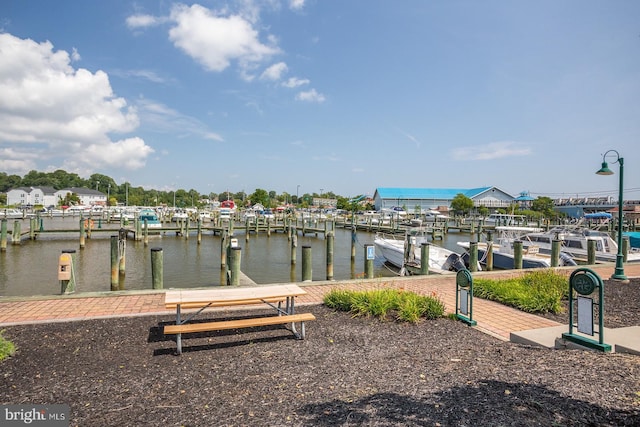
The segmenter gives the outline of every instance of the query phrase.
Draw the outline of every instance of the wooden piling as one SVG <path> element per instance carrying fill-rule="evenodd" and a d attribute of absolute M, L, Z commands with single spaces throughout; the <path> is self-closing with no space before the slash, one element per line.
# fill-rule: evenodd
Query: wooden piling
<path fill-rule="evenodd" d="M 522 269 L 523 267 L 523 242 L 520 240 L 516 240 L 513 242 L 514 254 L 514 269 Z"/>
<path fill-rule="evenodd" d="M 75 271 L 76 251 L 72 249 L 68 250 L 62 250 L 61 260 L 64 256 L 68 256 L 70 260 L 70 266 L 69 264 L 70 272 L 70 276 L 68 280 L 60 280 L 61 290 L 61 294 L 70 294 L 75 292 L 76 288 Z"/>
<path fill-rule="evenodd" d="M 232 247 L 230 251 L 230 286 L 238 286 L 240 283 L 240 277 L 241 255 L 241 247 Z"/>
<path fill-rule="evenodd" d="M 292 235 L 291 244 L 291 265 L 295 265 L 297 261 L 297 235 L 294 228 L 294 231 Z"/>
<path fill-rule="evenodd" d="M 334 237 L 333 232 L 328 232 L 326 235 L 326 280 L 333 280 L 334 276 Z"/>
<path fill-rule="evenodd" d="M 560 245 L 561 244 L 560 240 L 554 239 L 552 241 L 551 255 L 550 266 L 552 267 L 556 267 L 559 265 Z"/>
<path fill-rule="evenodd" d="M 469 271 L 472 272 L 477 272 L 478 268 L 478 242 L 472 241 L 474 242 L 470 242 L 469 259 Z"/>
<path fill-rule="evenodd" d="M 423 242 L 421 245 L 421 255 L 420 274 L 423 275 L 428 275 L 429 273 L 429 251 L 430 243 L 428 242 Z"/>
<path fill-rule="evenodd" d="M 302 281 L 305 282 L 312 281 L 312 250 L 311 246 L 302 246 Z"/>
<path fill-rule="evenodd" d="M 7 248 L 7 233 L 8 235 L 7 226 L 7 219 L 3 219 L 1 220 L 0 221 L 0 252 L 6 252 Z"/>
<path fill-rule="evenodd" d="M 369 258 L 372 258 L 368 256 L 371 250 L 369 248 L 373 246 L 373 244 L 365 244 L 364 247 L 364 268 L 365 278 L 370 279 L 374 278 L 374 260 Z"/>
<path fill-rule="evenodd" d="M 488 233 L 489 240 L 487 242 L 487 247 L 485 263 L 485 270 L 488 271 L 492 271 L 493 269 L 493 241 L 489 238 L 491 238 L 491 233 Z"/>
<path fill-rule="evenodd" d="M 80 226 L 80 233 L 79 240 L 80 238 L 79 245 L 80 249 L 84 249 L 85 245 L 85 229 L 84 220 L 81 215 L 80 218 L 79 222 Z"/>
<path fill-rule="evenodd" d="M 596 260 L 596 241 L 594 240 L 588 239 L 587 242 L 587 265 L 591 265 L 595 264 Z"/>
<path fill-rule="evenodd" d="M 111 277 L 110 286 L 112 291 L 118 290 L 119 286 L 119 278 L 118 269 L 119 257 L 118 259 L 119 251 L 119 240 L 117 235 L 113 235 L 110 242 L 111 244 Z"/>
<path fill-rule="evenodd" d="M 152 278 L 152 289 L 163 289 L 163 252 L 162 248 L 156 247 L 151 249 Z"/>

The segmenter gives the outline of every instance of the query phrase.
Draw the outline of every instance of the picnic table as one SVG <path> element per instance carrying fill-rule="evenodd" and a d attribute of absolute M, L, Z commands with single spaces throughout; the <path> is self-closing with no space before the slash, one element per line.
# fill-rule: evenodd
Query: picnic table
<path fill-rule="evenodd" d="M 194 290 L 190 289 L 170 290 L 165 293 L 165 308 L 176 310 L 176 320 L 175 324 L 164 326 L 165 335 L 176 334 L 177 354 L 182 354 L 182 333 L 191 333 L 284 324 L 290 324 L 292 333 L 299 339 L 305 339 L 305 322 L 315 320 L 315 316 L 311 313 L 295 314 L 295 297 L 307 294 L 302 288 L 293 284 L 280 285 L 205 289 Z M 275 314 L 232 320 L 219 320 L 195 323 L 190 322 L 207 308 L 239 306 L 252 304 L 265 304 L 274 309 Z M 197 309 L 183 319 L 182 309 Z M 300 332 L 296 327 L 295 322 L 300 323 Z"/>

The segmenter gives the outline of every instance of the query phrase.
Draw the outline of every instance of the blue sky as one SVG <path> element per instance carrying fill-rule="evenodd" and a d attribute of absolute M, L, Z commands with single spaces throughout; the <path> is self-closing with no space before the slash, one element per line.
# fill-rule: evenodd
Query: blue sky
<path fill-rule="evenodd" d="M 534 196 L 617 195 L 618 173 L 615 154 L 608 158 L 616 175 L 605 177 L 595 175 L 607 150 L 615 148 L 624 159 L 625 199 L 640 199 L 640 1 L 468 1 L 282 0 L 226 2 L 3 0 L 0 15 L 0 171 L 22 176 L 30 170 L 47 171 L 62 169 L 87 177 L 94 173 L 109 175 L 118 182 L 165 190 L 194 189 L 202 193 L 262 189 L 299 194 L 330 191 L 346 196 L 374 192 L 376 187 L 470 188 L 493 185 L 511 194 L 528 191 Z"/>

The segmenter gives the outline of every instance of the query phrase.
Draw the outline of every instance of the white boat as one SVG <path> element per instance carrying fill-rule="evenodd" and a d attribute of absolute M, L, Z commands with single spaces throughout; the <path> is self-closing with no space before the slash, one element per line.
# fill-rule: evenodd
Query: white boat
<path fill-rule="evenodd" d="M 498 226 L 496 229 L 498 236 L 495 242 L 477 242 L 477 251 L 478 259 L 481 265 L 485 265 L 489 247 L 490 247 L 493 255 L 493 267 L 497 269 L 513 269 L 515 266 L 515 258 L 514 241 L 520 240 L 520 236 L 524 233 L 530 233 L 540 231 L 539 228 L 530 227 L 508 226 Z M 550 252 L 546 253 L 541 252 L 539 247 L 535 245 L 531 245 L 527 247 L 523 243 L 522 262 L 522 268 L 547 268 L 551 267 L 551 256 Z M 561 252 L 559 256 L 558 265 L 562 266 L 577 265 L 571 256 L 567 253 Z M 456 243 L 469 254 L 471 244 L 468 241 Z"/>
<path fill-rule="evenodd" d="M 23 219 L 23 212 L 17 209 L 0 209 L 0 219 Z"/>
<path fill-rule="evenodd" d="M 537 231 L 524 234 L 520 238 L 523 242 L 524 247 L 536 246 L 540 248 L 540 252 L 545 253 L 551 253 L 552 243 L 555 239 L 560 240 L 561 251 L 568 254 L 576 259 L 584 260 L 588 260 L 588 241 L 595 241 L 595 260 L 601 262 L 615 262 L 618 250 L 618 246 L 615 240 L 606 232 L 587 228 L 580 223 L 572 227 L 563 227 L 553 228 L 548 231 Z M 636 251 L 630 251 L 627 255 L 627 262 L 640 262 L 640 252 Z"/>
<path fill-rule="evenodd" d="M 141 221 L 143 229 L 145 225 L 150 229 L 155 229 L 162 228 L 162 224 L 158 217 L 157 213 L 152 209 L 141 209 L 138 214 L 138 219 Z"/>
<path fill-rule="evenodd" d="M 423 234 L 417 235 L 409 235 L 400 237 L 383 233 L 377 233 L 374 238 L 374 243 L 377 254 L 382 256 L 389 263 L 402 270 L 408 267 L 418 270 L 420 269 L 421 253 L 421 246 L 423 242 L 428 242 L 427 235 Z M 461 256 L 450 250 L 434 244 L 430 242 L 429 247 L 429 272 L 439 274 L 441 274 L 466 268 L 459 257 Z"/>

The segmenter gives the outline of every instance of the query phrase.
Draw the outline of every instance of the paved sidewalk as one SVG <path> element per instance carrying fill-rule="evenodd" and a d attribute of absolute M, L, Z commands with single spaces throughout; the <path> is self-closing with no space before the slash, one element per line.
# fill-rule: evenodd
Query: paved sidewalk
<path fill-rule="evenodd" d="M 0 299 L 0 327 L 19 324 L 79 320 L 101 318 L 176 313 L 164 308 L 164 291 L 159 291 L 119 292 L 65 296 L 35 297 L 20 299 L 12 298 L 8 301 Z M 382 288 L 397 288 L 422 294 L 438 296 L 445 304 L 448 312 L 455 312 L 455 275 L 441 276 L 421 276 L 344 281 L 297 283 L 309 293 L 298 298 L 298 304 L 320 304 L 326 293 L 335 288 L 358 290 Z M 474 297 L 473 304 L 473 320 L 477 321 L 477 329 L 507 341 L 513 332 L 559 326 L 558 323 L 493 302 Z M 474 277 L 511 277 L 523 274 L 523 271 L 508 270 L 499 272 L 486 272 L 474 273 Z M 589 266 L 604 279 L 609 278 L 614 269 L 614 265 Z M 630 277 L 640 277 L 640 264 L 627 264 L 624 272 Z M 559 270 L 569 275 L 575 268 L 564 268 Z"/>

